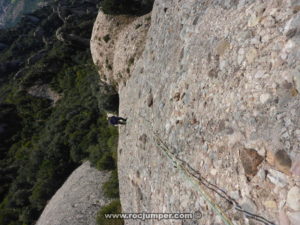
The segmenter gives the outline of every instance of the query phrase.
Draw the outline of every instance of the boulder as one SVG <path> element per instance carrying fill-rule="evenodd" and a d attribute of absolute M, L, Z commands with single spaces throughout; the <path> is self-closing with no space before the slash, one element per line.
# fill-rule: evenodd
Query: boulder
<path fill-rule="evenodd" d="M 110 173 L 108 172 L 99 171 L 91 166 L 89 162 L 85 162 L 73 172 L 58 191 L 54 195 L 48 203 L 43 211 L 36 224 L 37 225 L 96 225 L 96 214 L 100 208 L 108 204 L 110 200 L 104 197 L 103 193 L 101 190 L 103 183 L 107 181 Z"/>

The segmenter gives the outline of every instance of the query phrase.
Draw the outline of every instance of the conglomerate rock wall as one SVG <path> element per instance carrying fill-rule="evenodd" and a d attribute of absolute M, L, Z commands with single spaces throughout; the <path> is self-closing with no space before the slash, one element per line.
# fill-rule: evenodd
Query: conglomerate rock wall
<path fill-rule="evenodd" d="M 202 215 L 201 219 L 187 220 L 126 220 L 126 224 L 224 224 L 227 216 L 232 224 L 300 224 L 300 69 L 299 65 L 300 53 L 300 1 L 292 0 L 249 1 L 243 0 L 212 1 L 206 0 L 156 0 L 151 16 L 151 27 L 140 34 L 146 39 L 142 54 L 130 65 L 130 75 L 117 77 L 105 72 L 105 60 L 97 61 L 101 78 L 118 84 L 120 99 L 119 114 L 128 118 L 127 126 L 120 126 L 118 161 L 121 200 L 123 212 L 159 212 L 163 213 L 200 211 Z M 103 58 L 115 54 L 116 48 L 106 49 L 104 41 L 91 45 L 93 56 L 101 53 Z M 214 205 L 218 205 L 222 216 L 204 199 L 201 190 L 205 191 L 210 197 Z M 135 49 L 135 40 L 128 38 L 126 48 Z M 198 184 L 191 185 L 192 175 L 198 178 Z M 103 15 L 97 19 L 95 24 L 103 22 Z M 114 71 L 114 66 L 121 66 L 116 62 L 109 70 Z M 98 35 L 95 29 L 93 36 Z M 131 35 L 139 34 L 138 30 Z M 165 151 L 172 157 L 167 157 Z"/>

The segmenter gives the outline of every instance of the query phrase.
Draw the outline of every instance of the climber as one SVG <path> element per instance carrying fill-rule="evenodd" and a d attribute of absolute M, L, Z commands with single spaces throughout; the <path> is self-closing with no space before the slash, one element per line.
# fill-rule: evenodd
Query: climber
<path fill-rule="evenodd" d="M 119 125 L 117 124 L 125 125 L 127 120 L 127 118 L 125 118 L 114 116 L 110 116 L 112 117 L 108 117 L 109 123 L 112 125 Z"/>

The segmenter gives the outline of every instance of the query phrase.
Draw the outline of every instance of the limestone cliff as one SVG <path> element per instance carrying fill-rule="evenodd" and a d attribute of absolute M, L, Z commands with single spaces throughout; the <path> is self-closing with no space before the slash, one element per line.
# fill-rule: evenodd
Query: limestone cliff
<path fill-rule="evenodd" d="M 141 20 L 142 27 L 146 20 L 142 18 L 131 18 L 113 23 L 114 28 L 99 29 L 98 24 L 107 23 L 107 17 L 100 13 L 95 23 L 91 45 L 94 61 L 98 65 L 101 78 L 109 82 L 118 84 L 120 99 L 119 114 L 129 119 L 127 125 L 120 128 L 118 159 L 121 201 L 124 212 L 202 212 L 202 218 L 194 221 L 188 220 L 184 223 L 180 220 L 146 220 L 141 224 L 224 224 L 228 216 L 227 224 L 300 224 L 300 157 L 300 122 L 299 118 L 300 106 L 300 71 L 299 67 L 300 51 L 300 2 L 295 0 L 272 0 L 268 1 L 252 0 L 205 1 L 201 0 L 156 0 L 151 16 L 151 25 L 148 31 L 141 32 L 137 29 L 130 32 L 125 31 Z M 210 197 L 214 205 L 218 205 L 222 216 L 218 215 L 204 198 L 200 190 L 204 190 Z M 138 56 L 132 62 L 127 73 L 128 62 L 134 53 L 134 49 L 138 49 Z M 140 224 L 140 220 L 126 220 L 126 224 Z M 145 43 L 142 48 L 136 45 L 136 37 L 141 37 L 140 43 Z M 193 177 L 198 180 L 198 184 L 193 186 L 190 182 Z M 127 47 L 124 51 L 115 46 Z M 110 17 L 110 21 L 118 19 Z"/>

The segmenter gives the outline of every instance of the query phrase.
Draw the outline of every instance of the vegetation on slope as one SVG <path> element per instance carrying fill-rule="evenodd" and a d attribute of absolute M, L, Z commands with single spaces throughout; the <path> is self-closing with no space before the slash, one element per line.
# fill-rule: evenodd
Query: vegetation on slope
<path fill-rule="evenodd" d="M 115 153 L 117 140 L 117 128 L 108 125 L 106 118 L 106 111 L 118 111 L 118 97 L 115 91 L 98 80 L 98 75 L 91 60 L 89 48 L 76 43 L 62 42 L 55 37 L 55 31 L 62 26 L 70 32 L 81 37 L 89 38 L 94 20 L 97 13 L 96 6 L 94 14 L 81 15 L 66 25 L 49 6 L 34 12 L 40 20 L 36 25 L 25 18 L 16 28 L 0 31 L 0 43 L 4 43 L 8 47 L 0 52 L 1 65 L 0 90 L 0 152 L 1 156 L 0 219 L 0 224 L 6 225 L 21 224 L 32 224 L 36 221 L 47 202 L 70 174 L 84 159 L 90 159 L 93 165 L 100 169 L 116 169 Z M 46 85 L 61 96 L 60 100 L 54 106 L 50 99 L 28 95 L 28 87 Z M 42 56 L 29 62 L 29 58 L 36 55 L 40 50 L 44 52 Z M 75 8 L 79 2 L 73 1 L 69 3 Z M 42 30 L 42 35 L 37 33 Z"/>
<path fill-rule="evenodd" d="M 117 199 L 99 213 L 98 221 L 101 221 L 101 217 L 107 208 L 112 212 L 120 212 L 119 191 L 117 171 L 117 143 L 118 135 L 117 128 L 108 125 L 106 118 L 106 111 L 118 112 L 118 96 L 113 87 L 109 87 L 99 81 L 97 72 L 91 60 L 90 51 L 84 40 L 89 40 L 93 24 L 98 12 L 97 7 L 97 0 L 88 2 L 81 0 L 63 0 L 54 2 L 36 11 L 29 16 L 25 16 L 16 27 L 0 30 L 0 175 L 1 182 L 0 191 L 0 225 L 34 224 L 41 213 L 47 202 L 75 168 L 79 166 L 83 160 L 89 159 L 96 168 L 103 170 L 112 170 L 111 178 L 103 187 L 106 197 Z M 29 89 L 34 86 L 46 86 L 60 95 L 60 99 L 55 103 L 45 95 L 29 94 Z M 124 11 L 120 10 L 123 6 L 118 6 L 115 14 L 124 13 L 137 14 L 134 4 Z M 62 39 L 58 40 L 58 30 L 60 30 Z M 70 40 L 64 37 L 77 37 Z M 112 0 L 113 5 L 119 3 Z M 119 220 L 119 225 L 124 222 Z"/>
<path fill-rule="evenodd" d="M 121 14 L 140 15 L 143 15 L 149 13 L 152 9 L 154 0 L 122 0 L 124 1 L 116 0 L 103 0 L 101 5 L 102 9 L 105 14 L 110 14 L 114 15 Z"/>

